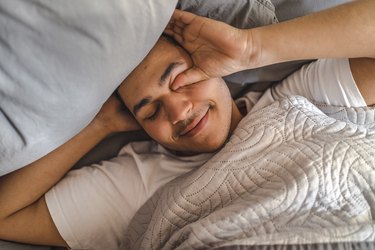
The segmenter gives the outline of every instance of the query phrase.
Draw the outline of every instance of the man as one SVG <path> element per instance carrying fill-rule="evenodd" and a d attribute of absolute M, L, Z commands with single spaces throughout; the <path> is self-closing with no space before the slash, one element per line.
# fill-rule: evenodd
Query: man
<path fill-rule="evenodd" d="M 220 149 L 246 113 L 263 107 L 281 96 L 293 94 L 304 95 L 312 100 L 333 104 L 336 99 L 340 105 L 356 106 L 373 105 L 375 89 L 374 59 L 354 59 L 320 60 L 303 68 L 279 85 L 266 91 L 262 96 L 249 94 L 243 101 L 245 107 L 239 109 L 230 96 L 228 90 L 220 77 L 241 70 L 291 60 L 332 57 L 343 58 L 375 57 L 373 45 L 375 41 L 375 25 L 371 25 L 375 1 L 359 1 L 306 17 L 275 25 L 249 30 L 238 30 L 224 24 L 183 12 L 176 11 L 166 32 L 177 40 L 188 52 L 162 37 L 144 60 L 120 86 L 119 93 L 137 121 L 124 114 L 113 97 L 107 102 L 93 122 L 74 138 L 45 157 L 22 169 L 2 178 L 0 182 L 0 238 L 10 240 L 32 243 L 67 246 L 74 248 L 118 249 L 129 221 L 140 206 L 160 187 L 174 178 L 202 165 L 216 151 Z M 106 135 L 114 132 L 137 129 L 139 124 L 156 142 L 144 142 L 130 144 L 123 148 L 118 157 L 103 163 L 71 172 L 55 186 L 76 161 Z M 320 76 L 315 83 L 314 76 Z"/>

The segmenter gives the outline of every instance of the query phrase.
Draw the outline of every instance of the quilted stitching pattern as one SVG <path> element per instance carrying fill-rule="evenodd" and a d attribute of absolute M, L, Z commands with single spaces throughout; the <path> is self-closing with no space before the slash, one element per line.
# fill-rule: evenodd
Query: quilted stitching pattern
<path fill-rule="evenodd" d="M 131 223 L 127 238 L 127 248 L 138 249 L 197 249 L 217 247 L 227 244 L 277 244 L 314 243 L 374 240 L 374 229 L 373 216 L 375 205 L 375 150 L 374 109 L 367 108 L 347 109 L 323 106 L 319 109 L 302 97 L 289 97 L 247 116 L 243 119 L 225 147 L 201 168 L 180 178 L 175 179 L 159 192 L 140 210 Z M 324 114 L 321 110 L 327 112 L 331 117 Z"/>

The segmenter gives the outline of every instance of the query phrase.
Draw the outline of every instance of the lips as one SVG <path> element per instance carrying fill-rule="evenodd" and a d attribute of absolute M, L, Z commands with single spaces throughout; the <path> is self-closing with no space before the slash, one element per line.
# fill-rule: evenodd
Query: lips
<path fill-rule="evenodd" d="M 207 110 L 203 115 L 199 116 L 193 120 L 193 122 L 189 124 L 185 130 L 181 133 L 181 136 L 193 137 L 194 136 L 200 132 L 203 129 L 207 122 L 208 121 L 209 109 L 207 109 Z"/>

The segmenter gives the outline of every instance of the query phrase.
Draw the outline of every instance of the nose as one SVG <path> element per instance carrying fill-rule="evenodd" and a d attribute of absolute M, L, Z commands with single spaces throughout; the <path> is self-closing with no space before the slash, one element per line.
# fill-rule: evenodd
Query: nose
<path fill-rule="evenodd" d="M 174 93 L 174 94 L 171 95 L 165 98 L 165 106 L 168 117 L 170 121 L 173 125 L 177 124 L 178 122 L 186 120 L 189 116 L 193 106 L 192 102 L 190 101 L 188 97 Z"/>

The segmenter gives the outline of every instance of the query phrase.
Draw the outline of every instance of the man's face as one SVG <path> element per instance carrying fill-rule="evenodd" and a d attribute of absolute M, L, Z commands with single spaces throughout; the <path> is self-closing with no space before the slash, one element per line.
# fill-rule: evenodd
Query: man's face
<path fill-rule="evenodd" d="M 187 152 L 208 152 L 215 151 L 223 145 L 231 129 L 232 118 L 232 108 L 235 107 L 229 91 L 224 81 L 220 78 L 211 79 L 182 87 L 176 90 L 171 90 L 176 76 L 192 66 L 191 58 L 182 48 L 169 42 L 165 38 L 161 38 L 149 54 L 121 85 L 119 91 L 126 105 L 146 132 L 155 140 L 169 149 Z"/>

